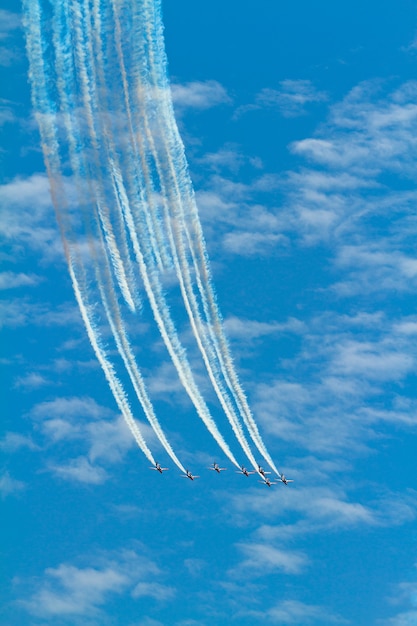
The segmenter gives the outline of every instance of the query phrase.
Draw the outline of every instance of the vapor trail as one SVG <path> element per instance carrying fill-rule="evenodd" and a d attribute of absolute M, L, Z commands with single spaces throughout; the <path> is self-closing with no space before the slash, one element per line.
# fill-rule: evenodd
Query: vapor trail
<path fill-rule="evenodd" d="M 133 387 L 148 420 L 161 443 L 171 458 L 184 473 L 185 469 L 174 452 L 160 426 L 147 393 L 143 379 L 137 367 L 123 321 L 115 292 L 111 273 L 107 258 L 105 242 L 101 233 L 102 215 L 100 215 L 100 222 L 93 209 L 90 218 L 96 229 L 96 237 L 89 237 L 92 263 L 95 270 L 97 285 L 101 296 L 101 300 L 120 355 L 131 380 Z M 93 117 L 93 109 L 96 105 L 95 98 L 95 89 L 92 89 L 88 76 L 87 67 L 80 71 L 84 109 L 90 122 L 89 127 L 94 150 L 98 150 L 98 139 L 94 128 Z M 89 185 L 89 196 L 86 201 L 93 207 L 98 204 L 102 195 L 100 188 L 100 177 L 98 177 L 93 185 Z M 72 169 L 77 173 L 83 172 L 84 168 L 81 164 L 82 151 L 72 149 L 71 154 Z M 76 57 L 79 65 L 88 61 L 79 48 L 81 41 L 78 19 L 76 21 Z M 67 134 L 73 137 L 77 136 L 76 130 L 70 122 L 67 128 Z M 56 45 L 56 56 L 58 60 L 63 51 L 58 41 Z M 97 257 L 97 249 L 103 251 L 102 264 Z M 109 243 L 108 237 L 104 239 Z M 68 72 L 72 68 L 66 68 Z"/>
<path fill-rule="evenodd" d="M 134 269 L 135 260 L 157 326 L 181 381 L 204 424 L 228 458 L 238 467 L 238 463 L 217 426 L 198 387 L 169 309 L 162 285 L 166 271 L 174 268 L 188 318 L 210 380 L 238 442 L 255 468 L 257 464 L 244 430 L 245 426 L 254 444 L 274 470 L 279 474 L 263 442 L 236 373 L 225 336 L 210 274 L 208 259 L 183 146 L 174 117 L 167 76 L 159 0 L 126 1 L 122 0 L 53 0 L 53 54 L 48 51 L 42 35 L 40 1 L 24 0 L 33 100 L 41 132 L 44 154 L 74 291 L 93 347 L 118 405 L 141 448 L 152 463 L 153 458 L 132 415 L 127 396 L 102 345 L 94 307 L 90 303 L 96 288 L 118 351 L 137 397 L 151 426 L 173 461 L 184 471 L 157 419 L 134 355 L 116 290 L 116 283 L 129 309 L 137 312 L 137 286 Z M 81 219 L 68 210 L 62 178 L 64 157 L 68 160 L 80 201 Z M 80 244 L 85 236 L 88 245 L 85 251 Z M 131 29 L 122 30 L 122 19 Z M 157 198 L 158 192 L 162 200 L 162 212 Z M 59 142 L 62 133 L 67 143 Z"/>
<path fill-rule="evenodd" d="M 65 254 L 74 291 L 87 332 L 91 344 L 104 373 L 119 408 L 138 445 L 151 463 L 155 463 L 153 456 L 147 445 L 133 416 L 125 393 L 104 350 L 101 345 L 100 334 L 95 324 L 92 311 L 85 294 L 86 290 L 82 287 L 83 281 L 79 279 L 84 275 L 80 253 L 75 254 L 76 248 L 67 240 L 68 222 L 68 206 L 66 206 L 65 191 L 62 182 L 62 170 L 59 151 L 59 144 L 57 136 L 56 115 L 48 90 L 48 76 L 45 66 L 43 52 L 43 41 L 41 25 L 42 18 L 39 3 L 35 0 L 24 0 L 26 37 L 30 68 L 29 73 L 32 89 L 32 100 L 40 130 L 42 146 L 45 162 L 51 186 L 52 199 L 61 233 Z"/>
<path fill-rule="evenodd" d="M 181 218 L 177 208 L 181 201 L 175 172 L 167 149 L 168 163 L 164 165 L 164 155 L 156 149 L 152 134 L 150 130 L 145 109 L 145 131 L 159 176 L 164 206 L 166 215 L 165 222 L 175 268 L 184 302 L 198 347 L 202 355 L 208 374 L 221 405 L 231 425 L 237 439 L 243 450 L 255 467 L 257 465 L 239 422 L 235 415 L 233 406 L 230 401 L 226 390 L 213 365 L 215 361 L 215 355 L 209 343 L 205 328 L 193 290 L 191 275 L 189 266 L 179 227 Z M 170 207 L 173 213 L 173 219 L 170 218 Z M 164 147 L 164 138 L 159 142 Z M 168 169 L 168 181 L 166 174 L 165 169 Z"/>
<path fill-rule="evenodd" d="M 154 92 L 161 105 L 157 119 L 163 127 L 161 131 L 160 143 L 165 150 L 165 155 L 162 159 L 168 169 L 168 179 L 165 185 L 169 192 L 169 205 L 174 212 L 174 233 L 175 243 L 171 242 L 172 250 L 176 245 L 177 257 L 177 272 L 186 306 L 198 345 L 213 385 L 238 439 L 253 465 L 257 465 L 245 438 L 239 421 L 230 402 L 226 400 L 228 393 L 221 380 L 223 376 L 255 445 L 274 470 L 279 473 L 262 440 L 243 391 L 239 383 L 224 333 L 220 315 L 214 294 L 208 266 L 208 259 L 185 157 L 183 145 L 175 121 L 166 74 L 166 65 L 159 11 L 154 10 L 156 2 L 147 3 L 148 15 L 146 21 L 148 28 L 149 55 Z M 189 268 L 183 242 L 184 233 L 186 232 L 198 286 L 207 322 L 206 326 L 200 316 L 197 302 L 194 296 Z M 154 32 L 150 32 L 154 20 Z M 160 170 L 161 181 L 165 178 Z M 212 356 L 208 357 L 207 350 Z M 214 350 L 217 358 L 213 357 Z"/>
<path fill-rule="evenodd" d="M 194 404 L 198 414 L 218 444 L 231 461 L 238 467 L 239 466 L 230 449 L 217 427 L 197 387 L 184 349 L 180 342 L 163 295 L 162 289 L 156 268 L 152 268 L 152 244 L 155 236 L 152 230 L 148 233 L 148 239 L 141 234 L 141 228 L 136 219 L 141 210 L 136 203 L 130 201 L 131 196 L 140 195 L 140 190 L 135 189 L 135 175 L 127 161 L 126 165 L 128 182 L 132 189 L 132 193 L 128 193 L 121 170 L 116 160 L 116 150 L 111 144 L 109 160 L 110 171 L 114 186 L 116 190 L 117 204 L 121 210 L 128 229 L 147 295 L 158 327 L 182 383 Z M 131 117 L 128 93 L 125 94 L 125 105 Z M 125 76 L 123 57 L 118 61 L 122 67 L 122 76 Z M 134 139 L 131 133 L 131 140 L 135 141 L 134 152 L 137 141 L 140 148 L 141 138 Z M 97 56 L 98 62 L 104 65 L 101 51 Z M 107 136 L 112 144 L 111 135 L 111 129 L 107 129 Z M 123 81 L 124 89 L 127 89 L 127 82 Z M 142 160 L 142 164 L 146 169 L 146 161 Z M 120 45 L 117 53 L 122 54 Z M 101 34 L 96 30 L 97 36 Z M 99 73 L 104 74 L 104 69 Z"/>
<path fill-rule="evenodd" d="M 88 62 L 87 52 L 92 59 L 92 50 L 82 36 L 82 24 L 87 22 L 88 14 L 81 12 L 82 6 L 78 1 L 71 4 L 71 15 L 68 11 L 67 3 L 63 1 L 56 4 L 56 11 L 61 10 L 65 18 L 63 37 L 68 38 L 69 26 L 73 23 L 74 45 L 68 50 L 62 50 L 62 45 L 59 40 L 54 43 L 57 54 L 61 53 L 61 57 L 70 55 L 75 49 L 76 65 L 80 78 L 79 82 L 92 145 L 92 150 L 95 162 L 95 170 L 100 178 L 100 168 L 97 164 L 100 154 L 101 144 L 95 126 L 95 120 L 100 120 L 100 113 L 98 108 L 95 87 L 94 65 Z M 94 176 L 90 176 L 90 183 L 95 186 L 95 196 L 97 200 L 97 207 L 115 275 L 123 296 L 130 309 L 134 312 L 136 308 L 134 300 L 138 297 L 131 294 L 138 292 L 131 263 L 129 251 L 122 222 L 116 219 L 119 235 L 118 239 L 114 231 L 104 197 L 99 188 L 99 182 Z M 72 66 L 64 61 L 57 71 L 61 84 L 71 80 Z M 65 94 L 65 88 L 61 91 Z M 124 267 L 127 266 L 127 274 Z"/>

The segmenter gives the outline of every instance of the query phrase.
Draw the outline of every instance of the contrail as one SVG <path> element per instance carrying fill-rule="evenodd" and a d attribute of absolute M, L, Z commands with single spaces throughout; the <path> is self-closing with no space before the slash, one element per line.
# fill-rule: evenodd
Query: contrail
<path fill-rule="evenodd" d="M 163 339 L 183 384 L 195 406 L 197 412 L 216 441 L 231 461 L 238 467 L 239 466 L 210 414 L 194 380 L 185 351 L 180 342 L 170 315 L 168 307 L 163 296 L 162 289 L 156 271 L 151 269 L 152 250 L 149 245 L 149 241 L 140 235 L 141 230 L 134 218 L 133 209 L 136 205 L 129 202 L 129 195 L 124 185 L 122 173 L 116 163 L 116 151 L 113 146 L 110 151 L 114 156 L 109 158 L 111 173 L 116 191 L 117 203 L 120 207 L 127 225 L 148 298 L 156 321 Z M 135 176 L 131 172 L 128 178 L 130 183 L 134 182 Z M 129 100 L 127 96 L 124 103 L 129 107 Z M 103 63 L 100 53 L 97 61 Z M 106 135 L 110 138 L 110 129 Z M 127 88 L 126 81 L 123 86 Z"/>
<path fill-rule="evenodd" d="M 163 295 L 161 286 L 155 272 L 148 272 L 145 260 L 140 247 L 133 217 L 131 213 L 127 196 L 120 173 L 115 169 L 114 175 L 117 182 L 125 218 L 128 226 L 136 256 L 140 269 L 146 292 L 157 324 L 162 337 L 177 371 L 181 381 L 196 409 L 198 414 L 215 440 L 229 459 L 239 468 L 239 465 L 226 442 L 218 429 L 196 384 L 184 349 L 180 342 Z"/>
<path fill-rule="evenodd" d="M 79 254 L 74 256 L 67 238 L 68 220 L 66 207 L 62 207 L 64 200 L 64 194 L 59 153 L 59 144 L 56 132 L 56 112 L 51 104 L 48 92 L 47 77 L 43 54 L 43 43 L 41 27 L 41 13 L 39 3 L 34 0 L 24 0 L 26 37 L 28 54 L 30 66 L 29 72 L 32 88 L 32 100 L 36 113 L 41 135 L 43 153 L 50 182 L 52 199 L 61 233 L 65 254 L 74 291 L 87 332 L 91 344 L 104 373 L 117 404 L 138 445 L 150 462 L 154 464 L 155 460 L 144 439 L 138 426 L 133 417 L 126 395 L 121 384 L 115 374 L 114 369 L 100 343 L 99 332 L 94 323 L 91 308 L 86 302 L 85 291 L 81 286 L 77 273 L 85 274 L 82 267 L 76 268 L 80 258 Z"/>
<path fill-rule="evenodd" d="M 43 151 L 73 287 L 90 341 L 118 405 L 138 444 L 152 463 L 153 458 L 133 417 L 127 395 L 102 344 L 95 307 L 90 304 L 94 295 L 101 304 L 119 354 L 145 415 L 168 454 L 181 470 L 185 471 L 162 430 L 145 387 L 126 328 L 126 320 L 118 296 L 119 292 L 131 312 L 137 313 L 140 306 L 135 272 L 139 276 L 157 326 L 180 379 L 199 416 L 226 456 L 239 468 L 235 457 L 213 418 L 195 380 L 186 351 L 180 340 L 162 285 L 165 276 L 174 269 L 191 328 L 212 385 L 239 444 L 255 468 L 257 464 L 244 430 L 271 467 L 279 474 L 263 442 L 236 372 L 225 335 L 210 273 L 207 253 L 183 146 L 175 120 L 167 75 L 159 0 L 56 0 L 52 2 L 52 54 L 42 33 L 42 18 L 39 0 L 24 0 L 25 18 L 33 102 L 41 133 Z M 75 190 L 80 199 L 78 214 L 68 209 L 63 180 L 64 165 L 72 172 Z M 131 30 L 123 31 L 123 19 Z M 81 245 L 86 238 L 87 249 Z"/>
<path fill-rule="evenodd" d="M 279 473 L 262 440 L 243 391 L 238 381 L 222 326 L 221 319 L 214 294 L 208 267 L 208 260 L 191 183 L 185 158 L 183 145 L 175 121 L 168 83 L 166 79 L 165 59 L 159 11 L 154 11 L 155 3 L 147 3 L 148 15 L 146 21 L 148 28 L 149 57 L 154 90 L 162 109 L 157 119 L 163 127 L 161 133 L 161 143 L 165 149 L 165 159 L 168 170 L 168 180 L 165 187 L 170 190 L 170 200 L 169 205 L 175 212 L 173 222 L 176 227 L 174 232 L 175 244 L 171 241 L 171 247 L 177 246 L 180 266 L 176 264 L 185 304 L 188 312 L 195 336 L 214 387 L 239 441 L 254 466 L 257 466 L 242 431 L 239 420 L 234 412 L 230 401 L 225 408 L 225 398 L 228 394 L 221 380 L 223 376 L 255 445 L 274 470 Z M 207 321 L 207 326 L 202 321 L 193 292 L 188 263 L 185 254 L 183 240 L 184 232 L 187 235 L 200 294 Z M 208 357 L 207 350 L 216 351 L 217 359 Z M 193 246 L 191 227 L 197 244 Z M 184 203 L 188 209 L 188 215 L 184 210 Z M 152 51 L 152 42 L 155 48 L 155 56 Z M 164 176 L 160 170 L 161 182 Z M 155 28 L 151 34 L 152 23 Z"/>
<path fill-rule="evenodd" d="M 76 51 L 76 64 L 80 79 L 80 86 L 89 130 L 96 162 L 99 157 L 100 151 L 100 144 L 95 127 L 95 119 L 100 119 L 94 86 L 95 80 L 93 73 L 93 64 L 88 64 L 85 46 L 88 42 L 82 41 L 82 23 L 86 21 L 87 15 L 81 13 L 81 6 L 78 2 L 71 5 L 71 15 L 65 2 L 57 2 L 56 11 L 61 11 L 65 19 L 63 33 L 63 37 L 68 40 L 69 24 L 73 23 L 74 45 L 68 49 L 62 49 L 62 43 L 58 36 L 55 40 L 55 49 L 57 53 L 56 64 L 61 64 L 57 69 L 57 73 L 63 86 L 61 90 L 61 97 L 65 95 L 65 82 L 71 80 L 72 68 L 72 50 Z M 117 225 L 119 233 L 119 238 L 116 237 L 109 215 L 105 200 L 100 193 L 97 181 L 90 177 L 91 183 L 97 185 L 95 196 L 98 197 L 97 206 L 107 245 L 116 278 L 124 298 L 129 307 L 134 312 L 136 308 L 133 293 L 137 293 L 138 288 L 134 279 L 127 242 L 124 233 L 123 225 L 120 221 Z M 92 57 L 92 49 L 88 50 L 90 58 Z M 70 62 L 65 65 L 65 60 L 69 58 Z M 100 168 L 96 166 L 95 170 L 99 173 Z M 127 266 L 128 276 L 125 270 Z"/>
<path fill-rule="evenodd" d="M 134 389 L 148 420 L 166 451 L 181 471 L 186 472 L 184 468 L 166 438 L 155 415 L 152 405 L 146 391 L 143 379 L 137 367 L 121 316 L 119 307 L 112 282 L 110 268 L 106 262 L 107 256 L 103 256 L 104 270 L 99 269 L 103 266 L 97 261 L 94 240 L 90 238 L 92 249 L 91 255 L 94 264 L 97 282 L 105 312 L 119 352 L 132 382 Z M 86 70 L 81 73 L 81 78 L 83 89 L 84 106 L 90 121 L 89 126 L 94 148 L 98 150 L 98 143 L 93 122 L 93 110 L 95 93 L 90 91 Z M 98 202 L 97 194 L 102 195 L 97 182 L 90 189 L 91 196 L 90 201 L 92 206 Z M 73 171 L 80 171 L 80 156 L 76 157 L 77 151 L 73 150 L 71 155 Z M 105 245 L 100 232 L 100 224 L 96 221 L 97 237 L 101 244 L 100 249 L 105 251 Z M 69 137 L 74 135 L 74 125 L 68 125 L 67 130 Z M 61 50 L 59 42 L 56 46 L 56 55 L 58 59 Z M 79 36 L 75 47 L 78 54 L 80 40 Z M 80 54 L 78 58 L 82 62 L 87 62 Z M 110 243 L 107 237 L 105 242 Z M 102 224 L 102 214 L 100 220 Z"/>
<path fill-rule="evenodd" d="M 207 341 L 207 336 L 193 290 L 190 271 L 179 227 L 178 212 L 175 212 L 175 208 L 180 201 L 177 182 L 170 161 L 168 165 L 171 176 L 171 180 L 165 181 L 164 167 L 156 150 L 151 132 L 147 123 L 145 114 L 145 123 L 146 133 L 155 161 L 161 184 L 162 196 L 166 214 L 166 226 L 177 276 L 185 305 L 197 344 L 201 353 L 212 384 L 223 409 L 242 448 L 255 467 L 257 465 L 243 432 L 222 382 L 212 365 L 215 358 L 213 351 Z M 174 215 L 172 221 L 170 218 L 169 207 L 173 207 Z M 176 194 L 166 189 L 175 188 Z"/>

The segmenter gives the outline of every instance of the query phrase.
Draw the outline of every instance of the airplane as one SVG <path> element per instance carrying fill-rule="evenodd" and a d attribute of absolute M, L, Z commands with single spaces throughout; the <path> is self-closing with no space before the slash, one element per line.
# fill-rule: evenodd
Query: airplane
<path fill-rule="evenodd" d="M 287 479 L 284 474 L 280 474 L 282 475 L 278 479 L 286 485 L 291 482 L 293 482 L 295 481 L 291 479 Z"/>
<path fill-rule="evenodd" d="M 240 473 L 246 476 L 248 476 L 251 474 L 257 473 L 256 472 L 255 470 L 251 471 L 249 471 L 243 466 L 242 465 L 240 470 L 236 470 L 236 473 Z"/>
<path fill-rule="evenodd" d="M 157 471 L 162 474 L 164 472 L 162 471 L 167 471 L 170 469 L 168 468 L 162 468 L 160 464 L 157 461 L 155 464 L 155 467 L 150 467 L 150 469 Z"/>
<path fill-rule="evenodd" d="M 191 479 L 189 480 L 193 480 L 200 477 L 201 476 L 193 475 L 192 475 L 190 471 L 187 469 L 185 474 L 181 474 L 182 477 L 185 477 Z"/>
<path fill-rule="evenodd" d="M 265 478 L 261 481 L 257 481 L 263 484 L 265 484 L 269 487 L 270 487 L 275 484 L 278 484 L 274 481 L 271 481 L 269 478 L 265 477 L 263 477 Z"/>
<path fill-rule="evenodd" d="M 219 472 L 224 471 L 228 468 L 223 468 L 219 467 L 218 463 L 213 462 L 213 467 L 209 467 L 208 469 L 215 471 L 218 473 L 221 473 Z"/>
<path fill-rule="evenodd" d="M 266 478 L 266 474 L 270 474 L 272 472 L 269 472 L 265 471 L 258 463 L 258 472 L 265 480 Z"/>

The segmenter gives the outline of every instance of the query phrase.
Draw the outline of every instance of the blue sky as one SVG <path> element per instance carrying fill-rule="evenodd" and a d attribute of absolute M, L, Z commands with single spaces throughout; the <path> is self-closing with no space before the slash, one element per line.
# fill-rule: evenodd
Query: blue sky
<path fill-rule="evenodd" d="M 6 2 L 1 12 L 0 59 L 2 73 L 0 185 L 2 366 L 4 391 L 0 477 L 3 518 L 0 623 L 9 626 L 83 625 L 180 626 L 279 624 L 411 626 L 417 623 L 416 471 L 417 261 L 415 256 L 417 181 L 417 12 L 413 2 L 297 2 L 191 2 L 163 2 L 166 44 L 177 122 L 185 145 L 220 307 L 238 373 L 264 441 L 279 469 L 295 480 L 293 484 L 268 487 L 238 474 L 199 420 L 177 376 L 146 304 L 141 317 L 127 319 L 138 360 L 158 417 L 183 464 L 202 478 L 187 482 L 158 443 L 135 404 L 135 415 L 157 460 L 171 469 L 162 476 L 153 471 L 127 429 L 92 349 L 76 303 L 51 202 L 38 131 L 31 108 L 20 2 Z M 215 399 L 193 345 L 181 302 L 174 294 L 170 305 L 200 388 L 238 460 L 248 466 Z M 207 469 L 215 460 L 228 469 L 220 475 Z"/>

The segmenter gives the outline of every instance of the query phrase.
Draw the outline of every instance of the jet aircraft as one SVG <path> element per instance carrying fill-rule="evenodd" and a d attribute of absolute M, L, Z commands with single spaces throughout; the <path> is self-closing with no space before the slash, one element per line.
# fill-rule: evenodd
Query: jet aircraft
<path fill-rule="evenodd" d="M 246 476 L 248 476 L 251 474 L 255 474 L 256 472 L 255 470 L 249 471 L 243 466 L 242 465 L 240 470 L 236 470 L 236 473 L 238 473 L 242 474 Z"/>
<path fill-rule="evenodd" d="M 213 467 L 209 467 L 208 469 L 215 471 L 218 473 L 221 473 L 219 472 L 224 471 L 228 468 L 223 468 L 219 467 L 218 463 L 214 462 L 213 465 Z"/>
<path fill-rule="evenodd" d="M 270 474 L 272 472 L 265 471 L 258 463 L 258 472 L 264 479 L 266 478 L 266 474 Z"/>
<path fill-rule="evenodd" d="M 292 479 L 287 479 L 284 474 L 280 474 L 282 475 L 278 479 L 286 485 L 289 483 L 294 482 Z"/>
<path fill-rule="evenodd" d="M 257 482 L 259 482 L 268 486 L 268 487 L 272 487 L 270 486 L 277 484 L 275 481 L 271 481 L 269 478 L 265 477 L 264 478 L 264 479 Z"/>
<path fill-rule="evenodd" d="M 187 469 L 185 474 L 181 474 L 182 477 L 185 477 L 191 479 L 189 480 L 193 480 L 200 477 L 196 475 L 192 475 L 192 473 Z"/>
<path fill-rule="evenodd" d="M 157 461 L 155 464 L 155 467 L 150 467 L 151 470 L 153 470 L 157 471 L 162 474 L 164 470 L 165 471 L 168 471 L 169 468 L 162 468 L 160 464 Z"/>

